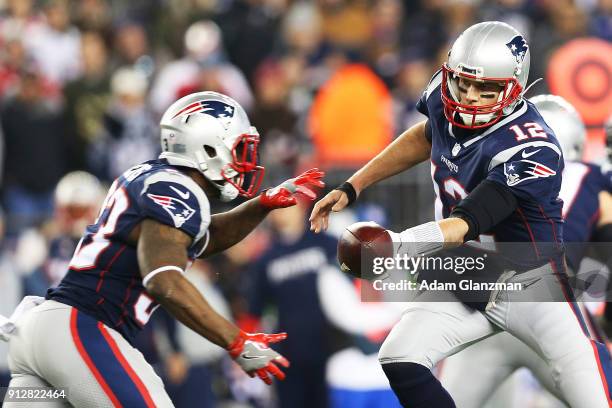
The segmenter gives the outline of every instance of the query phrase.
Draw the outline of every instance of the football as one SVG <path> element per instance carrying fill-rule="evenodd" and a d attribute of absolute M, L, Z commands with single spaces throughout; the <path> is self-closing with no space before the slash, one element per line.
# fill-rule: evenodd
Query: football
<path fill-rule="evenodd" d="M 372 280 L 380 276 L 374 272 L 373 267 L 374 259 L 380 257 L 391 257 L 393 249 L 391 237 L 385 229 L 374 222 L 360 222 L 352 224 L 344 230 L 338 242 L 337 251 L 339 263 L 342 271 L 356 278 Z"/>

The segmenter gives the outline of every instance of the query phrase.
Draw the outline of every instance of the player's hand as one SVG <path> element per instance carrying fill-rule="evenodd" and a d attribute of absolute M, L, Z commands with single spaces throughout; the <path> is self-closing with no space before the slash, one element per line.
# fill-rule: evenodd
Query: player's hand
<path fill-rule="evenodd" d="M 261 205 L 267 208 L 272 209 L 289 207 L 297 204 L 297 197 L 302 196 L 313 201 L 316 197 L 316 193 L 311 189 L 314 187 L 324 187 L 325 185 L 322 180 L 326 173 L 316 168 L 313 168 L 292 179 L 287 180 L 278 186 L 261 193 L 260 198 Z"/>
<path fill-rule="evenodd" d="M 311 213 L 309 220 L 311 224 L 310 229 L 316 233 L 327 230 L 328 227 L 329 215 L 331 211 L 338 212 L 345 208 L 349 203 L 346 193 L 340 190 L 335 189 L 330 192 L 324 197 L 316 203 Z"/>
<path fill-rule="evenodd" d="M 174 353 L 166 358 L 165 362 L 166 374 L 171 383 L 176 384 L 182 384 L 187 376 L 190 367 L 189 363 L 187 359 L 184 354 L 178 353 Z"/>
<path fill-rule="evenodd" d="M 285 375 L 278 366 L 289 367 L 289 363 L 287 359 L 275 351 L 269 348 L 269 344 L 279 342 L 287 338 L 287 333 L 271 334 L 260 333 L 252 334 L 241 331 L 235 340 L 227 349 L 230 355 L 243 370 L 252 377 L 256 375 L 269 386 L 272 382 L 271 374 L 279 380 L 284 380 Z"/>

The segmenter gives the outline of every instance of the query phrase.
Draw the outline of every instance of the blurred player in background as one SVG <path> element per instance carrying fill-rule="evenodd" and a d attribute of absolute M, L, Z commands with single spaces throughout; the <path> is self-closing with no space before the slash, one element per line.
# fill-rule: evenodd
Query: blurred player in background
<path fill-rule="evenodd" d="M 96 177 L 84 171 L 76 171 L 67 174 L 60 180 L 54 191 L 54 216 L 53 221 L 44 226 L 39 233 L 31 230 L 18 241 L 18 253 L 33 260 L 25 264 L 29 267 L 24 271 L 24 294 L 29 295 L 44 296 L 49 287 L 57 286 L 67 272 L 69 263 L 76 247 L 86 227 L 94 222 L 99 208 L 104 196 L 104 188 Z M 38 238 L 45 241 L 46 253 L 34 256 L 33 240 Z"/>
<path fill-rule="evenodd" d="M 401 405 L 391 389 L 378 361 L 377 353 L 387 334 L 400 319 L 407 304 L 400 302 L 362 302 L 360 295 L 364 289 L 360 280 L 350 278 L 335 266 L 329 266 L 320 271 L 317 284 L 321 305 L 326 316 L 333 325 L 350 335 L 344 347 L 332 355 L 327 363 L 326 376 L 329 389 L 331 408 L 393 408 Z"/>
<path fill-rule="evenodd" d="M 298 205 L 290 208 L 272 213 L 269 218 L 273 231 L 273 236 L 268 250 L 261 254 L 249 269 L 248 274 L 250 283 L 247 296 L 250 314 L 258 320 L 262 318 L 265 308 L 272 306 L 278 313 L 278 330 L 291 333 L 291 337 L 279 345 L 278 350 L 291 361 L 292 366 L 287 370 L 288 378 L 278 385 L 278 399 L 280 408 L 306 408 L 311 407 L 324 408 L 328 406 L 328 395 L 325 380 L 325 370 L 327 361 L 332 351 L 332 338 L 331 327 L 322 310 L 317 291 L 317 281 L 319 273 L 326 267 L 336 263 L 337 240 L 327 234 L 318 236 L 309 230 L 306 221 L 306 209 L 304 205 Z"/>
<path fill-rule="evenodd" d="M 563 212 L 564 223 L 563 235 L 566 245 L 566 257 L 570 275 L 575 275 L 587 250 L 587 243 L 594 239 L 601 240 L 611 226 L 612 212 L 612 201 L 610 195 L 612 188 L 612 180 L 604 174 L 598 165 L 582 162 L 583 148 L 586 138 L 586 129 L 578 113 L 569 103 L 559 96 L 541 95 L 530 99 L 546 122 L 553 130 L 561 146 L 566 166 L 564 170 L 560 196 L 564 201 Z M 507 333 L 499 333 L 474 345 L 459 353 L 446 359 L 441 370 L 440 381 L 453 397 L 459 408 L 480 408 L 487 402 L 499 385 L 521 367 L 527 367 L 547 390 L 562 400 L 559 387 L 555 385 L 554 378 L 560 374 L 548 367 L 543 359 L 524 343 Z M 580 303 L 582 312 L 591 338 L 605 344 L 606 340 L 601 330 L 585 307 Z M 464 381 L 466 377 L 473 379 L 472 387 L 465 387 Z M 612 243 L 612 235 L 602 241 Z"/>
<path fill-rule="evenodd" d="M 436 193 L 436 220 L 396 233 L 388 231 L 395 244 L 395 255 L 405 256 L 429 255 L 476 239 L 497 246 L 496 256 L 489 255 L 486 273 L 496 273 L 492 282 L 525 284 L 526 289 L 515 292 L 503 290 L 491 292 L 484 302 L 466 304 L 459 301 L 466 294 L 459 291 L 443 294 L 431 291 L 421 291 L 388 336 L 379 353 L 379 359 L 394 391 L 403 405 L 411 408 L 456 406 L 452 398 L 430 371 L 439 361 L 502 330 L 508 331 L 530 347 L 558 372 L 556 380 L 563 396 L 572 407 L 608 407 L 610 399 L 606 373 L 611 366 L 605 345 L 589 340 L 565 273 L 562 237 L 562 202 L 558 199 L 564 165 L 560 147 L 552 131 L 532 104 L 524 99 L 530 64 L 530 49 L 524 37 L 509 25 L 498 22 L 484 22 L 469 27 L 455 41 L 441 70 L 433 76 L 416 108 L 429 118 L 407 130 L 377 156 L 315 205 L 311 217 L 312 229 L 320 231 L 326 228 L 330 211 L 340 211 L 355 200 L 360 192 L 371 185 L 429 159 Z M 475 257 L 483 253 L 463 245 L 455 251 Z M 448 270 L 443 278 L 453 281 L 454 271 Z M 518 244 L 513 247 L 499 246 L 496 242 Z M 478 274 L 466 272 L 473 280 Z"/>
<path fill-rule="evenodd" d="M 321 172 L 312 170 L 256 196 L 264 169 L 257 165 L 257 148 L 259 137 L 241 106 L 231 98 L 211 91 L 186 96 L 170 106 L 161 120 L 162 153 L 160 157 L 129 169 L 112 184 L 95 224 L 88 227 L 75 252 L 66 275 L 59 286 L 49 290 L 45 299 L 27 303 L 42 303 L 13 317 L 16 328 L 9 337 L 9 361 L 12 376 L 11 387 L 50 386 L 69 389 L 68 401 L 75 406 L 173 406 L 161 381 L 139 351 L 130 344 L 159 304 L 163 305 L 173 316 L 199 334 L 226 350 L 244 371 L 270 384 L 272 375 L 283 380 L 284 374 L 277 365 L 288 366 L 288 361 L 267 345 L 285 339 L 286 334 L 250 334 L 242 331 L 212 309 L 200 293 L 183 275 L 185 269 L 196 257 L 205 257 L 224 250 L 240 241 L 274 209 L 295 205 L 299 194 L 312 198 L 316 196 L 309 186 L 323 186 Z M 210 216 L 208 196 L 230 202 L 240 195 L 251 199 L 230 211 Z"/>

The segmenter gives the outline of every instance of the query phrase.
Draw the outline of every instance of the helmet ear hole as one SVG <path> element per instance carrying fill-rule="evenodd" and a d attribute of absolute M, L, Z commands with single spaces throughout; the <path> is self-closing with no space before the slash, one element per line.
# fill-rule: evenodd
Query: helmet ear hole
<path fill-rule="evenodd" d="M 203 146 L 205 151 L 210 158 L 213 158 L 217 156 L 217 152 L 215 148 L 209 145 L 205 145 Z"/>

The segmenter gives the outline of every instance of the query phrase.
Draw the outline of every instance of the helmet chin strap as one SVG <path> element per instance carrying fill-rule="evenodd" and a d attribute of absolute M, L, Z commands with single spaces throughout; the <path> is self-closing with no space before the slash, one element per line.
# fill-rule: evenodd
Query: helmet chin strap
<path fill-rule="evenodd" d="M 219 186 L 220 192 L 220 197 L 221 201 L 225 202 L 229 202 L 233 200 L 237 197 L 239 193 L 238 189 L 234 186 L 227 182 L 226 182 L 221 186 Z"/>
<path fill-rule="evenodd" d="M 208 165 L 204 156 L 201 151 L 196 151 L 195 154 L 196 158 L 198 161 L 198 166 L 200 170 L 205 177 L 210 180 L 212 185 L 220 191 L 220 200 L 224 202 L 229 202 L 235 199 L 239 195 L 239 191 L 236 187 L 231 184 L 227 182 L 220 184 L 209 178 L 206 173 L 208 173 Z"/>
<path fill-rule="evenodd" d="M 213 180 L 209 180 L 211 185 L 220 191 L 220 195 L 219 197 L 221 201 L 225 202 L 229 202 L 235 199 L 239 195 L 239 191 L 236 187 L 229 183 L 224 181 L 223 184 L 218 183 Z"/>
<path fill-rule="evenodd" d="M 542 78 L 538 78 L 529 85 L 525 88 L 521 94 L 521 97 L 525 97 L 524 96 L 529 90 L 532 87 L 537 83 L 542 80 L 544 79 Z"/>

